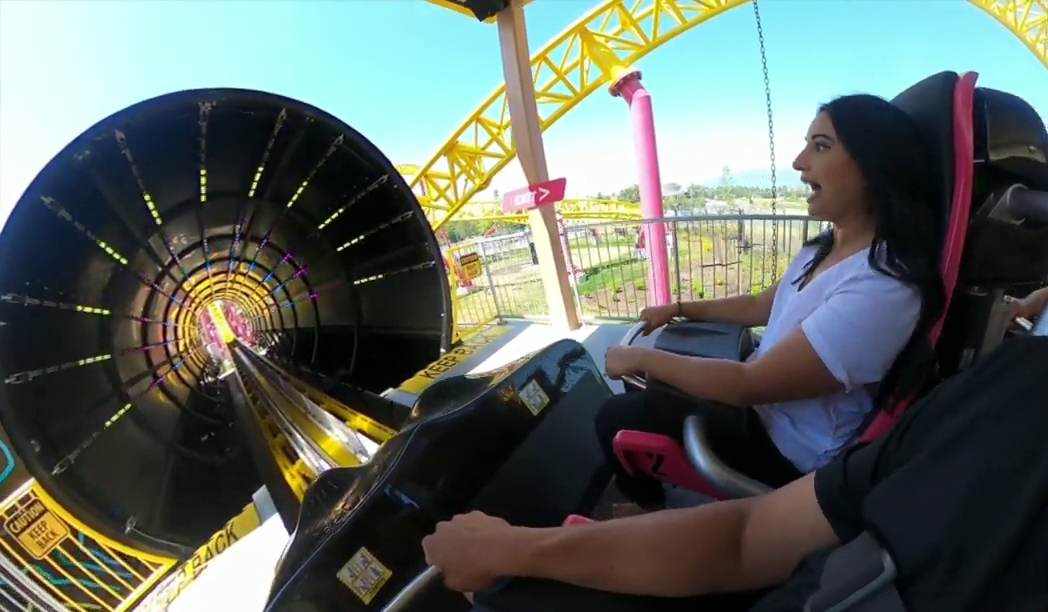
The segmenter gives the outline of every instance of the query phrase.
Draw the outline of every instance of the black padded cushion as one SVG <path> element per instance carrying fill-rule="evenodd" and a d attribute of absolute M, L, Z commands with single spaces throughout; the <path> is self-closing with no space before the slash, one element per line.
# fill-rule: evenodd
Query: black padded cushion
<path fill-rule="evenodd" d="M 681 355 L 732 360 L 739 361 L 744 360 L 755 349 L 754 340 L 750 329 L 736 324 L 693 321 L 680 321 L 666 326 L 657 336 L 654 343 L 654 348 Z"/>
<path fill-rule="evenodd" d="M 976 160 L 985 160 L 985 164 L 1008 174 L 1013 179 L 1035 190 L 1048 191 L 1048 131 L 1036 109 L 1023 99 L 1013 94 L 993 89 L 976 88 L 974 125 L 976 154 Z M 977 202 L 983 201 L 985 194 L 977 194 Z"/>
<path fill-rule="evenodd" d="M 892 103 L 907 113 L 917 125 L 929 148 L 933 166 L 938 172 L 941 181 L 937 191 L 943 218 L 943 237 L 949 224 L 955 179 L 954 164 L 953 103 L 954 91 L 959 78 L 958 73 L 946 71 L 928 77 L 905 90 L 893 99 Z"/>

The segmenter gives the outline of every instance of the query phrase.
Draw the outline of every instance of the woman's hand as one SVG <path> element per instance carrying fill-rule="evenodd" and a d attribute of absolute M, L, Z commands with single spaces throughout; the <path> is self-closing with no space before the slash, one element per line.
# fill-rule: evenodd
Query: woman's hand
<path fill-rule="evenodd" d="M 647 336 L 656 329 L 667 324 L 676 316 L 680 314 L 678 304 L 668 304 L 668 305 L 645 307 L 641 312 L 639 318 L 646 323 L 641 335 Z"/>
<path fill-rule="evenodd" d="M 608 377 L 612 379 L 617 380 L 627 375 L 634 374 L 642 371 L 640 355 L 641 356 L 643 350 L 636 347 L 622 346 L 613 346 L 606 352 L 605 363 L 605 371 Z"/>
<path fill-rule="evenodd" d="M 469 512 L 438 524 L 434 533 L 424 538 L 422 542 L 426 562 L 442 571 L 445 585 L 450 589 L 461 592 L 472 592 L 489 587 L 500 575 L 498 569 L 505 566 L 504 558 L 510 551 L 507 534 L 512 529 L 506 521 L 478 512 Z"/>

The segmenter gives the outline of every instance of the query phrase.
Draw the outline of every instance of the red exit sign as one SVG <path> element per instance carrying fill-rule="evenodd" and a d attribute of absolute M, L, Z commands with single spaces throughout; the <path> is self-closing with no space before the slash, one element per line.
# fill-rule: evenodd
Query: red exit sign
<path fill-rule="evenodd" d="M 507 214 L 515 213 L 555 203 L 564 199 L 566 188 L 566 177 L 536 184 L 506 192 L 502 198 L 502 213 Z"/>

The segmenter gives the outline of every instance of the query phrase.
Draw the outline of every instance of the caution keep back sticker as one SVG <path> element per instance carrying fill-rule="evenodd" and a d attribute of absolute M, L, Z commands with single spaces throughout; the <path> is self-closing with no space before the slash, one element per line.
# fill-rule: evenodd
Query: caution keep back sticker
<path fill-rule="evenodd" d="M 65 539 L 69 536 L 69 530 L 65 523 L 47 509 L 39 499 L 32 499 L 29 503 L 19 509 L 15 515 L 5 521 L 5 528 L 34 559 L 42 560 Z"/>

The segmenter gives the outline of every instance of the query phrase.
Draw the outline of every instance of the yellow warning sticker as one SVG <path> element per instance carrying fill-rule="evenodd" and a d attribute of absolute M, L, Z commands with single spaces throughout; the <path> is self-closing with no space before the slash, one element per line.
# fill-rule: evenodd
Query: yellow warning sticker
<path fill-rule="evenodd" d="M 5 521 L 5 528 L 7 532 L 14 536 L 26 551 L 35 559 L 42 560 L 66 538 L 70 535 L 67 525 L 59 518 L 49 511 L 39 499 L 32 499 L 29 503 L 17 510 L 16 514 Z"/>
<path fill-rule="evenodd" d="M 475 251 L 461 255 L 459 258 L 459 263 L 461 268 L 462 280 L 473 280 L 479 277 L 482 272 L 482 263 L 479 255 Z"/>
<path fill-rule="evenodd" d="M 398 390 L 409 393 L 416 394 L 420 393 L 449 372 L 463 363 L 480 349 L 489 344 L 506 332 L 509 327 L 500 325 L 491 327 L 480 332 L 446 353 L 442 357 L 425 368 L 399 386 Z"/>
<path fill-rule="evenodd" d="M 369 604 L 392 575 L 391 571 L 385 566 L 371 553 L 362 546 L 337 573 L 337 579 L 346 586 L 365 604 Z"/>
<path fill-rule="evenodd" d="M 532 379 L 521 388 L 519 395 L 522 401 L 536 417 L 550 402 L 550 399 L 535 379 Z"/>

